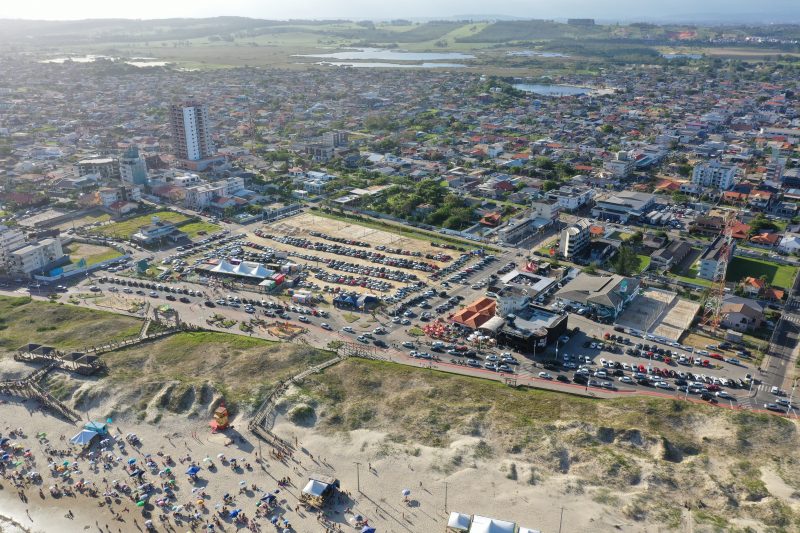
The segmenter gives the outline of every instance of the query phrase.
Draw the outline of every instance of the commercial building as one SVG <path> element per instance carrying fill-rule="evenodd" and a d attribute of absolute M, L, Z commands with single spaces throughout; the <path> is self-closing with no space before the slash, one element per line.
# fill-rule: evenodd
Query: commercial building
<path fill-rule="evenodd" d="M 692 184 L 696 186 L 724 190 L 730 190 L 735 183 L 737 168 L 735 165 L 723 164 L 716 159 L 707 163 L 695 165 L 692 176 Z"/>
<path fill-rule="evenodd" d="M 618 178 L 624 178 L 630 175 L 630 173 L 635 169 L 636 161 L 632 158 L 631 158 L 627 152 L 618 152 L 615 156 L 615 158 L 604 162 L 603 167 L 605 171 Z"/>
<path fill-rule="evenodd" d="M 484 325 L 483 331 L 494 334 L 499 343 L 513 347 L 523 352 L 530 353 L 543 349 L 567 332 L 568 314 L 555 312 L 539 306 L 528 304 L 521 308 L 515 313 L 507 315 L 502 318 L 502 324 L 493 319 L 494 332 L 487 329 L 490 323 Z"/>
<path fill-rule="evenodd" d="M 548 192 L 548 199 L 555 201 L 559 207 L 565 210 L 573 211 L 578 209 L 589 203 L 594 196 L 594 190 L 588 187 L 578 186 L 563 186 L 558 189 Z"/>
<path fill-rule="evenodd" d="M 566 305 L 594 308 L 600 316 L 614 318 L 618 316 L 629 302 L 637 296 L 640 283 L 638 279 L 618 275 L 604 276 L 595 276 L 581 273 L 555 294 L 556 299 Z"/>
<path fill-rule="evenodd" d="M 589 246 L 590 238 L 590 229 L 591 225 L 589 221 L 585 219 L 581 219 L 561 231 L 559 246 L 559 254 L 566 259 L 571 259 L 580 254 Z"/>
<path fill-rule="evenodd" d="M 75 164 L 75 169 L 79 176 L 92 174 L 96 174 L 105 179 L 118 179 L 120 176 L 120 170 L 118 161 L 113 158 L 92 158 L 79 161 Z"/>
<path fill-rule="evenodd" d="M 185 161 L 198 161 L 213 157 L 215 153 L 215 148 L 212 142 L 207 105 L 196 102 L 187 101 L 182 103 L 170 105 L 170 122 L 175 156 Z"/>
<path fill-rule="evenodd" d="M 650 211 L 655 202 L 655 196 L 652 194 L 639 192 L 625 191 L 621 191 L 615 193 L 602 196 L 596 198 L 595 205 L 592 211 L 592 216 L 598 219 L 608 221 L 626 223 L 631 218 L 638 218 Z"/>
<path fill-rule="evenodd" d="M 10 253 L 10 271 L 22 274 L 30 274 L 41 270 L 64 257 L 61 242 L 58 237 L 44 239 L 40 241 L 30 243 Z"/>
<path fill-rule="evenodd" d="M 120 178 L 125 182 L 134 185 L 143 185 L 147 183 L 147 168 L 145 159 L 142 156 L 141 158 L 137 146 L 131 145 L 123 154 L 119 162 L 119 168 Z"/>
<path fill-rule="evenodd" d="M 186 236 L 184 233 L 179 231 L 174 224 L 159 220 L 158 217 L 154 216 L 150 225 L 140 228 L 139 231 L 132 236 L 132 240 L 142 244 L 149 245 L 167 239 L 176 241 Z"/>
<path fill-rule="evenodd" d="M 532 203 L 530 212 L 525 217 L 510 220 L 507 224 L 498 230 L 497 234 L 500 242 L 507 245 L 516 245 L 537 232 L 552 225 L 558 219 L 561 208 L 556 201 L 550 200 L 545 201 L 537 201 Z"/>
<path fill-rule="evenodd" d="M 731 242 L 730 246 L 727 245 L 727 241 L 723 235 L 719 235 L 706 249 L 700 257 L 700 266 L 697 277 L 708 280 L 715 281 L 719 280 L 725 274 L 728 263 L 733 254 L 735 247 L 735 242 Z"/>

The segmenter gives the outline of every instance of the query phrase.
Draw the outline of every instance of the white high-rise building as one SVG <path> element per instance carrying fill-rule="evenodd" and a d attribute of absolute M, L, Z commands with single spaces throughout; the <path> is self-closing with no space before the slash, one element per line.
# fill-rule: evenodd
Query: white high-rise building
<path fill-rule="evenodd" d="M 184 102 L 170 106 L 170 119 L 175 155 L 180 159 L 191 161 L 197 161 L 213 157 L 215 150 L 212 142 L 207 105 L 195 102 Z"/>
<path fill-rule="evenodd" d="M 720 163 L 717 159 L 704 164 L 699 164 L 694 167 L 692 178 L 692 184 L 698 186 L 723 190 L 730 190 L 735 183 L 735 179 L 737 172 L 737 167 L 734 165 Z"/>

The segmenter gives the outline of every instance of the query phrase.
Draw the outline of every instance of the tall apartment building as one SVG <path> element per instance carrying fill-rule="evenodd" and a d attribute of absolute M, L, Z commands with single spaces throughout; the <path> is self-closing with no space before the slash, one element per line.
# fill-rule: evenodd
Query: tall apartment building
<path fill-rule="evenodd" d="M 60 239 L 55 237 L 29 243 L 21 248 L 11 252 L 10 268 L 11 272 L 29 274 L 35 272 L 60 259 L 64 256 Z"/>
<path fill-rule="evenodd" d="M 704 164 L 699 164 L 694 167 L 692 178 L 692 184 L 698 186 L 723 190 L 729 190 L 734 186 L 737 169 L 736 165 L 722 164 L 717 159 Z"/>
<path fill-rule="evenodd" d="M 78 175 L 82 176 L 90 174 L 97 174 L 106 179 L 118 179 L 120 176 L 119 162 L 114 158 L 97 157 L 78 161 L 75 165 L 75 169 Z"/>
<path fill-rule="evenodd" d="M 700 257 L 700 267 L 696 277 L 712 281 L 717 281 L 725 274 L 728 262 L 733 255 L 736 243 L 732 243 L 730 247 L 726 247 L 725 237 L 720 235 L 709 245 Z"/>
<path fill-rule="evenodd" d="M 22 232 L 16 229 L 8 227 L 4 225 L 0 225 L 0 270 L 8 270 L 10 265 L 11 257 L 11 253 L 16 250 L 23 247 L 26 244 L 24 236 Z"/>
<path fill-rule="evenodd" d="M 131 145 L 123 154 L 119 162 L 119 170 L 122 181 L 136 185 L 144 185 L 147 181 L 147 167 L 145 159 L 142 156 L 141 158 L 137 146 Z"/>
<path fill-rule="evenodd" d="M 560 236 L 559 251 L 560 255 L 566 259 L 570 259 L 581 253 L 589 245 L 590 239 L 590 222 L 584 218 L 563 229 Z"/>
<path fill-rule="evenodd" d="M 213 157 L 215 149 L 212 142 L 207 105 L 191 101 L 170 105 L 170 122 L 175 154 L 180 160 L 197 161 Z"/>

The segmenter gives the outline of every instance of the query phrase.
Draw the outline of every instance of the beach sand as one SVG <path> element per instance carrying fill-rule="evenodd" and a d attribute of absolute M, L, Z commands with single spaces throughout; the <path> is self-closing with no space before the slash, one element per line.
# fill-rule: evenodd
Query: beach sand
<path fill-rule="evenodd" d="M 564 510 L 564 531 L 658 531 L 624 518 L 621 513 L 592 501 L 589 494 L 575 488 L 569 476 L 552 477 L 535 484 L 527 483 L 528 474 L 520 464 L 519 480 L 508 479 L 508 460 L 493 458 L 481 462 L 470 457 L 476 439 L 464 438 L 446 450 L 391 443 L 379 432 L 362 430 L 327 436 L 312 428 L 299 427 L 279 416 L 273 432 L 292 444 L 298 442 L 292 457 L 282 461 L 270 456 L 271 447 L 245 431 L 246 421 L 234 420 L 234 444 L 226 446 L 227 435 L 211 433 L 205 420 L 165 416 L 156 426 L 118 418 L 110 426 L 111 433 L 122 440 L 127 433 L 135 433 L 143 442 L 139 449 L 126 444 L 124 454 L 114 451 L 121 459 L 110 472 L 90 471 L 86 460 L 79 460 L 80 472 L 72 475 L 72 484 L 82 478 L 93 481 L 102 495 L 106 484 L 101 479 L 131 482 L 123 467 L 131 457 L 141 466 L 145 454 L 169 454 L 174 460 L 188 456 L 202 467 L 204 457 L 210 457 L 218 467 L 214 473 L 203 467 L 198 485 L 209 494 L 196 531 L 201 531 L 225 492 L 235 496 L 234 506 L 253 518 L 261 491 L 275 491 L 281 478 L 290 476 L 292 484 L 279 492 L 280 507 L 276 514 L 288 518 L 295 532 L 326 531 L 315 515 L 297 509 L 299 494 L 311 471 L 335 476 L 353 499 L 327 511 L 329 519 L 346 531 L 358 531 L 351 523 L 353 513 L 361 514 L 381 532 L 411 533 L 443 530 L 449 511 L 487 515 L 545 531 L 558 530 L 561 506 Z M 67 440 L 81 428 L 34 409 L 34 402 L 10 398 L 0 408 L 5 422 L 0 431 L 6 437 L 13 428 L 24 427 L 26 438 L 12 440 L 31 450 L 36 463 L 30 466 L 43 476 L 42 484 L 26 487 L 27 503 L 22 501 L 10 480 L 3 479 L 0 500 L 1 531 L 141 531 L 146 518 L 131 498 L 124 497 L 110 506 L 98 507 L 99 498 L 84 496 L 52 498 L 47 488 L 57 481 L 51 474 L 45 454 L 46 442 L 57 449 L 70 450 Z M 197 500 L 185 472 L 189 462 L 175 465 L 177 503 L 186 504 Z M 166 523 L 176 531 L 193 530 L 186 521 L 164 523 L 159 520 L 160 509 L 150 507 L 156 531 L 167 531 Z M 253 470 L 234 471 L 231 467 L 222 465 L 216 455 L 221 453 L 251 464 Z M 276 531 L 266 518 L 256 520 L 262 531 Z M 238 528 L 228 519 L 218 531 L 233 531 Z M 238 494 L 241 480 L 247 488 L 256 485 L 258 490 Z M 161 480 L 147 469 L 146 479 L 157 485 Z M 407 503 L 400 494 L 403 488 L 412 491 Z M 47 433 L 47 442 L 36 439 L 39 432 Z M 464 458 L 458 467 L 453 467 L 455 456 Z M 114 520 L 112 512 L 120 513 L 122 521 Z M 39 485 L 44 489 L 45 499 L 39 497 Z M 263 465 L 256 462 L 261 450 Z M 57 459 L 72 461 L 75 455 Z M 242 427 L 241 440 L 235 437 Z M 74 518 L 66 516 L 72 510 Z"/>

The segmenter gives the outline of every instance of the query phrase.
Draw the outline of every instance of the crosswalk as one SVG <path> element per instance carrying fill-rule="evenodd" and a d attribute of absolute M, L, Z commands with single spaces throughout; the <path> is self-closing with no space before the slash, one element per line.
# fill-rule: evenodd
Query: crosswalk
<path fill-rule="evenodd" d="M 789 313 L 782 315 L 781 319 L 787 321 L 797 324 L 800 324 L 800 317 L 799 315 L 791 314 L 787 314 Z"/>

